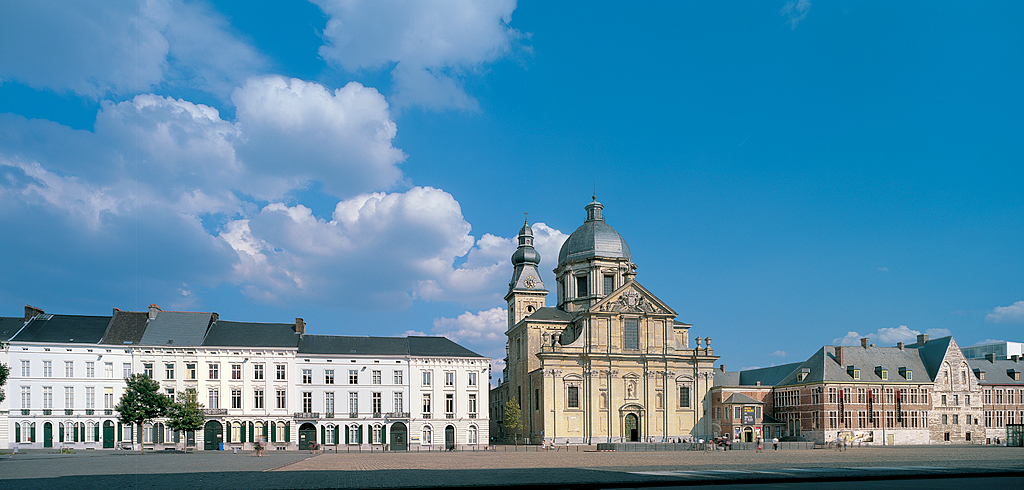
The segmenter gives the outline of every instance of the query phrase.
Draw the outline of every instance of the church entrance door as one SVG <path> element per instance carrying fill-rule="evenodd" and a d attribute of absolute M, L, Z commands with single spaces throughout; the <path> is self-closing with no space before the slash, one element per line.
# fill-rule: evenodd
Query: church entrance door
<path fill-rule="evenodd" d="M 631 413 L 626 415 L 625 420 L 625 433 L 626 439 L 630 442 L 639 442 L 639 425 L 637 416 Z"/>

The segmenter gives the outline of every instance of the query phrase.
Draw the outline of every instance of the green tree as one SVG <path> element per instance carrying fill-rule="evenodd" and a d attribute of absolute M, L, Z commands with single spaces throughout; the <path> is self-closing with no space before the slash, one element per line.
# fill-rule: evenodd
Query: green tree
<path fill-rule="evenodd" d="M 513 395 L 506 403 L 505 409 L 504 424 L 505 429 L 511 431 L 513 434 L 515 444 L 518 445 L 518 435 L 524 428 L 521 416 L 521 408 L 517 399 Z"/>
<path fill-rule="evenodd" d="M 136 373 L 126 379 L 126 387 L 122 396 L 115 409 L 118 413 L 118 420 L 123 424 L 133 424 L 141 431 L 144 424 L 158 417 L 164 416 L 172 402 L 170 398 L 160 392 L 160 385 L 148 376 Z"/>
<path fill-rule="evenodd" d="M 171 405 L 167 413 L 167 426 L 172 429 L 180 433 L 187 431 L 197 431 L 202 429 L 205 421 L 205 415 L 203 411 L 203 405 L 198 402 L 198 396 L 195 388 L 188 388 L 178 395 L 178 400 Z M 187 454 L 187 442 L 184 446 Z"/>
<path fill-rule="evenodd" d="M 9 367 L 4 364 L 0 363 L 0 403 L 5 399 L 5 395 L 3 389 L 2 389 L 5 385 L 9 375 Z"/>

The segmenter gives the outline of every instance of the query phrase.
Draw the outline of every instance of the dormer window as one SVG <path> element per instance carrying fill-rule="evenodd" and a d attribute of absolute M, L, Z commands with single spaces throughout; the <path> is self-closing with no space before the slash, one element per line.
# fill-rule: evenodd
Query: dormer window
<path fill-rule="evenodd" d="M 850 376 L 855 380 L 860 380 L 861 376 L 860 371 L 861 370 L 852 365 L 847 367 L 847 371 Z"/>
<path fill-rule="evenodd" d="M 797 381 L 799 382 L 803 382 L 808 376 L 810 372 L 810 368 L 801 368 L 800 372 L 797 375 Z"/>
<path fill-rule="evenodd" d="M 882 380 L 888 380 L 888 370 L 878 365 L 875 369 L 876 375 Z"/>
<path fill-rule="evenodd" d="M 900 375 L 904 377 L 906 380 L 911 381 L 913 380 L 913 374 L 912 370 L 905 367 L 900 367 L 899 370 Z"/>
<path fill-rule="evenodd" d="M 1016 370 L 1012 369 L 1008 369 L 1007 372 L 1008 376 L 1015 381 L 1020 381 L 1020 372 Z"/>

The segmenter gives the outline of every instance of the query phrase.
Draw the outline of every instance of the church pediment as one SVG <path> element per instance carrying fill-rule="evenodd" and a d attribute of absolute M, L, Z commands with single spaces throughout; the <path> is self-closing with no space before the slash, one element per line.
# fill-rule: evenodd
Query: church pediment
<path fill-rule="evenodd" d="M 594 305 L 590 310 L 596 312 L 614 312 L 660 314 L 676 316 L 676 312 L 634 280 L 627 283 Z"/>

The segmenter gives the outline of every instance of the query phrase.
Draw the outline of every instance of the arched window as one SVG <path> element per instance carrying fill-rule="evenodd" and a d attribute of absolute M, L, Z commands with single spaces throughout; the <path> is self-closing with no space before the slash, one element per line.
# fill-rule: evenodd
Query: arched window
<path fill-rule="evenodd" d="M 275 426 L 276 438 L 274 439 L 278 442 L 285 442 L 286 437 L 285 430 L 286 424 L 283 422 L 278 422 Z"/>
<path fill-rule="evenodd" d="M 85 442 L 95 442 L 95 423 L 90 421 L 91 422 L 86 422 L 85 435 Z"/>
<path fill-rule="evenodd" d="M 432 444 L 432 430 L 430 426 L 425 426 L 422 428 L 421 445 L 428 445 Z"/>
<path fill-rule="evenodd" d="M 143 443 L 154 443 L 153 432 L 153 425 L 148 423 L 144 425 L 143 436 Z"/>
<path fill-rule="evenodd" d="M 264 437 L 264 424 L 261 422 L 256 422 L 254 426 L 254 434 L 253 441 L 259 440 L 259 438 Z"/>
<path fill-rule="evenodd" d="M 468 430 L 467 439 L 467 444 L 477 444 L 478 438 L 477 426 L 471 425 Z"/>
<path fill-rule="evenodd" d="M 231 424 L 230 439 L 231 442 L 241 442 L 241 425 L 238 421 Z"/>

